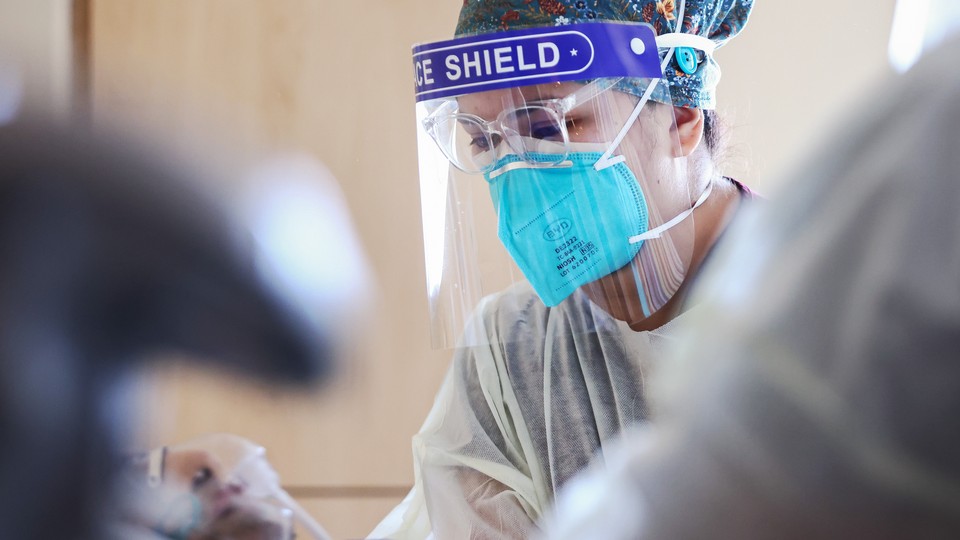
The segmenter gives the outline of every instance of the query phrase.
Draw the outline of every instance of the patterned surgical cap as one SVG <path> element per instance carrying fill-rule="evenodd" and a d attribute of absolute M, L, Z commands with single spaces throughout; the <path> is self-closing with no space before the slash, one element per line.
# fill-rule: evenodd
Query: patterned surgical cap
<path fill-rule="evenodd" d="M 677 28 L 680 0 L 464 0 L 456 31 L 457 37 L 516 29 L 601 21 L 630 22 L 642 22 L 651 24 L 658 35 L 677 31 L 704 36 L 721 46 L 740 32 L 746 23 L 753 5 L 753 0 L 685 0 L 682 26 Z M 671 93 L 666 95 L 666 88 L 662 83 L 653 94 L 651 99 L 680 106 L 713 109 L 716 105 L 716 87 L 720 77 L 720 69 L 715 59 L 697 51 L 700 61 L 695 72 L 690 75 L 678 68 L 675 59 L 666 66 L 663 75 Z M 626 79 L 619 84 L 618 89 L 640 96 L 647 86 L 646 80 Z"/>

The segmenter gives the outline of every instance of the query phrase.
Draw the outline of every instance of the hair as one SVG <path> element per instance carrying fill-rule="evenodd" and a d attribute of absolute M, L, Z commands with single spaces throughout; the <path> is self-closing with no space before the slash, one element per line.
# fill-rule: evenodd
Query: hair
<path fill-rule="evenodd" d="M 721 115 L 715 110 L 702 109 L 703 117 L 703 133 L 700 147 L 692 156 L 692 165 L 698 176 L 720 174 L 727 156 L 729 137 L 729 131 Z"/>
<path fill-rule="evenodd" d="M 703 112 L 704 117 L 703 140 L 710 158 L 714 165 L 719 165 L 726 159 L 729 143 L 730 133 L 727 125 L 724 121 L 722 115 L 715 110 L 708 110 L 704 109 Z"/>

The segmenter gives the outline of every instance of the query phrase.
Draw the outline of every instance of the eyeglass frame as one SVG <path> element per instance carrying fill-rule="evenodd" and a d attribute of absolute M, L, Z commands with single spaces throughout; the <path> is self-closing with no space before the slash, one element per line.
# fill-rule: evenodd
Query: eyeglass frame
<path fill-rule="evenodd" d="M 486 174 L 496 167 L 497 160 L 493 160 L 480 170 L 469 170 L 464 168 L 456 156 L 452 156 L 444 144 L 439 141 L 433 128 L 443 121 L 466 119 L 479 126 L 491 150 L 495 148 L 493 136 L 498 133 L 502 140 L 507 142 L 509 147 L 528 163 L 535 163 L 527 157 L 528 152 L 525 148 L 521 149 L 516 148 L 507 135 L 503 121 L 507 116 L 521 110 L 536 108 L 548 110 L 558 116 L 558 125 L 563 138 L 563 153 L 551 164 L 556 165 L 565 161 L 569 153 L 569 136 L 564 119 L 565 115 L 577 107 L 594 99 L 620 82 L 623 78 L 602 78 L 591 81 L 565 97 L 534 101 L 526 105 L 501 111 L 494 120 L 488 121 L 474 114 L 464 113 L 441 114 L 442 106 L 423 119 L 422 126 L 450 163 L 467 174 Z M 536 164 L 548 166 L 552 163 L 538 160 Z"/>

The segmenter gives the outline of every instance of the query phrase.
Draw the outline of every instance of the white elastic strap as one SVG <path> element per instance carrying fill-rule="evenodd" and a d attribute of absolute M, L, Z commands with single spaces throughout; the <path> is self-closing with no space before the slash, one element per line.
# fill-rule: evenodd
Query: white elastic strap
<path fill-rule="evenodd" d="M 621 156 L 616 159 L 611 160 L 611 155 L 619 146 L 638 117 L 642 109 L 650 97 L 654 89 L 661 79 L 656 79 L 649 84 L 642 98 L 617 136 L 598 161 L 595 163 L 594 168 L 598 171 L 608 168 L 624 160 Z M 671 49 L 670 54 L 674 51 Z"/>
<path fill-rule="evenodd" d="M 681 25 L 684 19 L 685 11 L 685 0 L 681 0 L 677 19 L 677 25 Z M 679 28 L 675 25 L 674 33 L 678 33 Z"/>
<path fill-rule="evenodd" d="M 507 172 L 520 169 L 541 169 L 564 168 L 569 168 L 573 166 L 573 162 L 569 160 L 566 160 L 559 163 L 549 163 L 533 162 L 519 161 L 510 163 L 489 173 L 489 179 L 492 180 L 501 175 Z"/>
<path fill-rule="evenodd" d="M 615 139 L 594 166 L 596 170 L 600 171 L 610 167 L 623 160 L 610 160 L 613 153 L 618 147 L 627 134 L 655 89 L 662 79 L 659 78 L 652 81 L 648 86 L 644 94 L 629 118 L 620 131 Z M 671 47 L 665 56 L 661 64 L 661 72 L 665 71 L 666 67 L 672 59 L 675 49 Z M 683 20 L 685 6 L 685 0 L 681 0 L 678 16 L 678 22 Z"/>
<path fill-rule="evenodd" d="M 163 481 L 164 465 L 167 448 L 165 446 L 154 449 L 150 452 L 148 458 L 147 482 L 149 487 L 154 488 L 159 487 Z"/>
<path fill-rule="evenodd" d="M 296 520 L 317 540 L 329 540 L 333 537 L 304 509 L 283 489 L 278 488 L 273 494 L 280 502 L 289 507 L 292 511 Z"/>
<path fill-rule="evenodd" d="M 693 206 L 693 207 L 682 212 L 667 222 L 653 229 L 639 235 L 636 235 L 629 238 L 629 243 L 632 244 L 651 239 L 658 238 L 666 231 L 680 223 L 692 214 L 694 210 L 700 206 L 706 201 L 712 190 L 712 181 L 704 191 Z"/>
<path fill-rule="evenodd" d="M 715 42 L 703 36 L 694 34 L 678 33 L 674 32 L 661 35 L 656 37 L 656 43 L 659 48 L 667 48 L 688 47 L 700 50 L 708 55 L 712 55 L 717 46 Z"/>

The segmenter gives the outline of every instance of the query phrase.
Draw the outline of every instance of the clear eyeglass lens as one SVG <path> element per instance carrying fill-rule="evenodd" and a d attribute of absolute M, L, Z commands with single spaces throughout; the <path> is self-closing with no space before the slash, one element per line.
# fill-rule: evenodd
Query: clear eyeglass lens
<path fill-rule="evenodd" d="M 504 115 L 501 121 L 501 126 L 512 148 L 525 159 L 542 163 L 558 163 L 566 159 L 566 134 L 563 117 L 556 111 L 544 106 L 529 106 L 516 109 Z M 531 154 L 537 154 L 535 159 Z"/>
<path fill-rule="evenodd" d="M 542 106 L 531 106 L 517 109 L 507 113 L 502 120 L 503 127 L 512 131 L 523 137 L 555 141 L 563 141 L 563 131 L 562 120 L 556 111 Z"/>
<path fill-rule="evenodd" d="M 488 128 L 482 124 L 477 119 L 467 116 L 459 116 L 454 119 L 452 128 L 455 132 L 450 146 L 454 164 L 464 171 L 478 173 L 487 170 L 494 162 L 498 146 L 502 138 L 499 134 L 490 132 Z"/>
<path fill-rule="evenodd" d="M 448 159 L 457 167 L 467 172 L 474 173 L 482 171 L 491 158 L 484 156 L 493 145 L 491 138 L 484 126 L 475 119 L 467 116 L 455 114 L 435 116 L 428 126 L 428 133 Z"/>
<path fill-rule="evenodd" d="M 499 124 L 502 135 L 472 116 L 463 114 L 446 114 L 435 117 L 429 127 L 429 133 L 449 160 L 457 167 L 469 173 L 480 173 L 489 170 L 496 160 L 499 145 L 505 138 L 511 149 L 525 160 L 534 160 L 541 163 L 558 163 L 567 158 L 566 133 L 562 117 L 556 110 L 542 106 L 528 106 L 509 111 L 502 115 Z M 537 154 L 536 159 L 530 154 Z"/>

